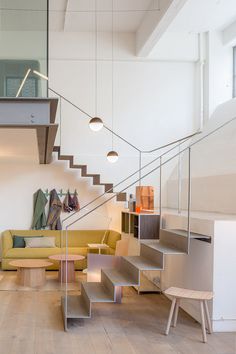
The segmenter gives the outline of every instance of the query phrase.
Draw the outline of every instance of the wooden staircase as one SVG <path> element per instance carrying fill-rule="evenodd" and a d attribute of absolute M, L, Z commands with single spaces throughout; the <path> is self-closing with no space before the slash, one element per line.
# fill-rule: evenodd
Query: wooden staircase
<path fill-rule="evenodd" d="M 93 174 L 87 173 L 87 165 L 84 165 L 74 164 L 74 159 L 73 155 L 62 155 L 60 146 L 54 146 L 53 151 L 58 153 L 58 160 L 68 161 L 69 163 L 69 168 L 73 169 L 77 169 L 81 170 L 81 177 L 85 177 L 92 178 L 93 180 L 93 185 L 100 186 L 104 186 L 104 192 L 107 193 L 113 193 L 113 184 L 111 183 L 101 183 L 99 174 Z M 126 201 L 126 193 L 120 193 L 116 195 L 116 200 L 121 202 Z"/>
<path fill-rule="evenodd" d="M 62 297 L 62 310 L 64 321 L 65 330 L 68 330 L 68 322 L 72 319 L 76 319 L 91 318 L 91 311 L 92 303 L 101 302 L 116 302 L 116 287 L 135 286 L 140 286 L 140 272 L 143 271 L 164 270 L 165 259 L 165 255 L 177 255 L 188 254 L 189 244 L 190 240 L 187 236 L 187 233 L 182 230 L 172 230 L 160 229 L 160 240 L 147 240 L 141 241 L 140 248 L 140 256 L 130 256 L 120 257 L 120 262 L 117 268 L 103 269 L 101 271 L 101 282 L 82 282 L 81 287 L 81 295 L 68 295 L 66 301 L 66 296 Z M 192 233 L 191 238 L 199 239 L 210 238 L 208 236 Z"/>

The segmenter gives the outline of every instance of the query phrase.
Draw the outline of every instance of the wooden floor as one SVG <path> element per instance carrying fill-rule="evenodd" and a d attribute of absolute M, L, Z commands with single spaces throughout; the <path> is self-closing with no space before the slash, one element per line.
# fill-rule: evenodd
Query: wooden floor
<path fill-rule="evenodd" d="M 236 333 L 225 333 L 208 335 L 208 344 L 201 343 L 201 326 L 181 310 L 178 325 L 176 329 L 171 328 L 169 336 L 163 335 L 169 310 L 170 302 L 162 295 L 154 294 L 138 295 L 134 289 L 128 288 L 124 290 L 123 304 L 93 304 L 93 318 L 79 322 L 74 322 L 68 333 L 64 332 L 61 314 L 60 301 L 60 291 L 0 291 L 0 354 L 105 354 L 109 353 L 122 354 L 167 354 L 171 353 L 198 354 L 236 354 Z"/>

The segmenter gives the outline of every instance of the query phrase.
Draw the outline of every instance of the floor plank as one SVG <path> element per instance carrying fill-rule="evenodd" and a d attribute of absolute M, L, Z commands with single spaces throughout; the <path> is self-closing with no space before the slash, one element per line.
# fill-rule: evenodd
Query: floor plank
<path fill-rule="evenodd" d="M 60 304 L 61 293 L 57 290 L 33 291 L 0 291 L 0 354 L 113 354 L 200 354 L 236 354 L 236 333 L 216 333 L 207 336 L 208 341 L 205 345 L 201 341 L 201 326 L 180 309 L 178 324 L 175 329 L 171 328 L 169 336 L 163 334 L 166 325 L 170 303 L 163 295 L 155 294 L 138 295 L 134 288 L 126 288 L 124 292 L 122 304 L 93 304 L 92 318 L 81 321 L 74 321 L 68 333 L 64 332 Z"/>

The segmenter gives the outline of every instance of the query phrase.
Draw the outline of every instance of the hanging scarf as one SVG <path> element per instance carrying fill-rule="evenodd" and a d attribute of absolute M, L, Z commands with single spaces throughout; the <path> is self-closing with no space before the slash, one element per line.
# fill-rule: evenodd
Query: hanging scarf
<path fill-rule="evenodd" d="M 62 228 L 60 219 L 60 215 L 62 210 L 62 204 L 57 193 L 55 189 L 53 189 L 50 193 L 50 201 L 49 206 L 50 204 L 48 217 L 47 224 L 51 230 L 61 230 Z"/>
<path fill-rule="evenodd" d="M 68 191 L 63 202 L 63 208 L 64 212 L 66 212 L 70 213 L 73 209 L 73 200 L 70 194 L 69 189 Z"/>
<path fill-rule="evenodd" d="M 76 189 L 72 198 L 72 202 L 73 208 L 74 211 L 78 211 L 80 210 L 80 206 L 77 195 L 77 192 Z"/>

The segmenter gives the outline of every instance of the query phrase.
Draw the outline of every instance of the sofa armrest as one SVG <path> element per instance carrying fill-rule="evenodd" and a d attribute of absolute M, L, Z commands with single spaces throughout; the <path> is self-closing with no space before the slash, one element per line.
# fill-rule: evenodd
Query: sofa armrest
<path fill-rule="evenodd" d="M 107 240 L 106 244 L 107 243 L 108 244 L 110 248 L 115 249 L 116 247 L 116 242 L 120 240 L 121 240 L 121 234 L 119 232 L 112 230 L 110 230 L 109 233 Z"/>
<path fill-rule="evenodd" d="M 2 235 L 1 239 L 2 243 L 2 257 L 4 258 L 7 252 L 12 248 L 13 248 L 13 241 L 12 236 L 10 230 L 7 230 L 3 232 Z"/>

